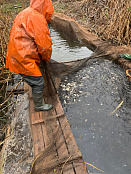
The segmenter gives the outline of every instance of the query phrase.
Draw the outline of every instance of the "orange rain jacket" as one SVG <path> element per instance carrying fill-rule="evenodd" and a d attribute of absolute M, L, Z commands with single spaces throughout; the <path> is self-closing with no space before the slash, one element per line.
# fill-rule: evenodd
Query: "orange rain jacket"
<path fill-rule="evenodd" d="M 10 70 L 12 72 L 24 74 L 30 76 L 41 76 L 41 71 L 40 73 L 39 65 L 41 60 L 39 54 L 41 55 L 42 59 L 46 61 L 50 61 L 51 56 L 52 52 L 52 41 L 49 33 L 48 24 L 54 11 L 53 6 L 51 0 L 30 0 L 30 7 L 27 8 L 18 14 L 13 23 L 13 25 L 10 32 L 9 42 L 7 50 L 6 61 L 6 68 Z"/>

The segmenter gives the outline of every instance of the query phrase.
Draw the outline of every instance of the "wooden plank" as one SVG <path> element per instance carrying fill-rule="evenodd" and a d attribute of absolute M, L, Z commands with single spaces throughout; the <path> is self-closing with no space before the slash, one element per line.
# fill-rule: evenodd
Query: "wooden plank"
<path fill-rule="evenodd" d="M 30 87 L 29 86 L 25 81 L 24 84 L 24 91 L 27 92 L 28 92 Z"/>
<path fill-rule="evenodd" d="M 34 109 L 34 105 L 33 98 L 30 98 L 30 111 L 31 115 L 32 125 L 34 124 L 41 123 L 44 121 L 41 115 L 42 112 L 36 112 Z M 33 115 L 31 114 L 34 113 Z M 43 101 L 44 103 L 44 100 Z"/>
<path fill-rule="evenodd" d="M 32 99 L 32 91 L 31 87 L 29 87 L 28 95 L 29 97 L 29 101 L 31 97 Z"/>
<path fill-rule="evenodd" d="M 33 137 L 34 151 L 34 156 L 36 157 L 40 152 L 44 150 L 45 146 L 44 139 L 43 138 L 42 129 L 40 124 L 35 124 L 37 125 L 32 125 L 32 131 Z M 39 112 L 34 112 L 31 114 L 32 120 L 33 123 L 34 121 L 39 119 Z"/>
<path fill-rule="evenodd" d="M 42 112 L 42 116 L 44 120 L 46 120 L 45 123 L 47 125 L 45 125 L 42 123 L 43 132 L 45 140 L 45 146 L 46 148 L 50 146 L 52 141 L 56 140 L 55 139 L 55 137 L 53 137 L 54 131 L 55 129 L 56 131 L 57 127 L 56 118 L 49 120 L 51 119 L 46 119 L 49 118 L 52 116 L 50 115 L 54 115 L 54 109 L 49 110 L 51 111 Z M 54 169 L 56 169 L 56 173 L 60 173 L 61 171 L 60 167 L 59 166 L 55 166 L 55 168 L 51 169 L 53 170 L 48 173 L 50 174 L 54 174 Z M 59 157 L 58 156 L 57 147 L 54 148 L 56 149 L 52 148 L 54 149 L 53 153 L 55 153 L 55 157 L 58 162 Z M 53 103 L 49 101 L 48 103 L 52 104 Z M 54 147 L 56 143 L 54 141 Z M 48 157 L 47 160 L 49 160 Z"/>
<path fill-rule="evenodd" d="M 53 119 L 64 116 L 64 114 L 58 114 L 56 115 L 50 116 L 48 117 L 44 120 L 45 119 L 41 118 L 38 120 L 33 121 L 32 124 L 32 125 L 35 124 L 43 123 L 45 120 L 50 120 Z"/>
<path fill-rule="evenodd" d="M 45 149 L 45 137 L 48 137 L 44 134 L 46 134 L 46 131 L 43 120 L 42 113 L 42 112 L 35 112 L 34 107 L 34 103 L 32 97 L 32 92 L 29 88 L 30 92 L 29 90 L 30 94 L 30 112 L 31 118 L 32 132 L 33 136 L 34 150 L 34 155 L 36 156 L 42 151 Z M 33 123 L 38 123 L 42 121 L 43 123 L 43 124 L 36 124 L 36 125 Z M 48 112 L 44 112 L 43 113 L 47 113 Z"/>
<path fill-rule="evenodd" d="M 69 150 L 70 154 L 73 154 L 75 152 L 79 152 L 79 150 L 73 135 L 71 130 L 70 126 L 66 117 L 62 117 L 64 118 L 59 118 L 59 119 L 61 126 L 62 126 L 64 127 L 63 132 L 63 133 L 65 137 L 65 138 L 69 136 L 67 135 L 70 135 L 69 138 L 66 139 L 66 144 L 67 142 Z M 62 112 L 63 109 L 61 104 L 57 95 L 56 96 L 57 103 L 56 108 L 56 112 L 58 115 L 61 111 Z"/>
<path fill-rule="evenodd" d="M 82 170 L 82 174 L 89 174 L 86 168 L 86 165 L 84 163 L 82 158 L 78 160 L 73 162 L 75 169 L 76 174 L 80 174 Z"/>
<path fill-rule="evenodd" d="M 58 158 L 58 161 L 62 162 L 63 159 L 63 165 L 61 162 L 61 168 L 60 166 L 56 166 L 57 172 L 61 173 L 61 169 L 63 171 L 62 174 L 87 174 L 80 152 L 74 138 L 69 124 L 67 119 L 65 115 L 62 107 L 57 94 L 51 98 L 52 97 L 45 98 L 45 102 L 48 103 L 53 104 L 53 109 L 49 111 L 39 112 L 35 112 L 34 109 L 34 105 L 32 97 L 31 89 L 29 89 L 30 107 L 30 112 L 31 118 L 30 118 L 32 126 L 33 139 L 34 145 L 34 155 L 35 157 L 46 148 L 49 147 L 50 141 L 53 141 L 49 138 L 53 138 L 56 148 L 56 158 Z M 48 173 L 50 174 L 54 174 L 54 169 L 52 169 L 52 171 Z M 77 161 L 73 162 L 69 160 L 73 160 L 74 159 Z M 57 135 L 54 137 L 52 136 Z"/>
<path fill-rule="evenodd" d="M 64 136 L 62 132 L 61 126 L 58 118 L 60 117 L 56 117 L 55 119 L 54 117 L 54 121 L 52 127 L 53 130 L 51 130 L 55 133 L 57 133 L 57 130 L 59 135 L 60 136 L 56 135 L 59 137 L 56 141 L 55 144 L 56 142 L 56 146 L 59 160 L 61 161 L 62 159 L 68 161 L 68 159 L 70 155 L 68 151 L 68 148 L 66 144 Z M 74 170 L 72 164 L 66 165 L 63 164 L 61 167 L 62 167 L 63 174 L 67 174 L 67 170 L 68 172 L 68 174 L 74 174 Z M 61 113 L 65 113 L 63 111 L 58 114 L 56 114 L 55 107 L 56 103 L 54 102 L 58 102 L 51 99 L 53 98 L 48 97 L 47 101 L 48 103 L 52 103 L 53 104 L 53 108 L 55 108 L 51 111 L 53 112 L 49 112 L 51 113 L 49 114 L 54 116 L 54 115 L 58 116 L 56 115 L 61 115 Z M 64 115 L 63 117 L 65 117 Z"/>
<path fill-rule="evenodd" d="M 36 157 L 40 152 L 44 150 L 44 141 L 42 136 L 41 127 L 38 123 L 37 125 L 32 125 L 33 140 L 34 148 L 34 156 Z"/>
<path fill-rule="evenodd" d="M 49 143 L 49 138 L 47 133 L 47 129 L 45 123 L 43 122 L 41 125 L 42 132 L 45 146 L 45 148 L 47 148 Z M 46 111 L 44 112 L 40 112 L 40 119 L 43 120 L 44 120 L 43 117 L 43 116 L 46 117 L 48 116 L 48 112 Z"/>
<path fill-rule="evenodd" d="M 63 172 L 63 174 L 75 174 L 72 164 L 73 163 L 70 164 L 69 162 L 66 166 L 66 163 L 62 170 Z"/>
<path fill-rule="evenodd" d="M 32 119 L 31 114 L 35 112 L 34 107 L 34 103 L 32 98 L 30 98 L 29 107 L 30 115 L 31 121 Z"/>
<path fill-rule="evenodd" d="M 34 121 L 39 120 L 39 116 L 40 118 L 39 113 L 40 112 L 35 112 L 34 109 L 32 113 L 31 111 L 31 118 L 32 122 L 36 122 Z"/>

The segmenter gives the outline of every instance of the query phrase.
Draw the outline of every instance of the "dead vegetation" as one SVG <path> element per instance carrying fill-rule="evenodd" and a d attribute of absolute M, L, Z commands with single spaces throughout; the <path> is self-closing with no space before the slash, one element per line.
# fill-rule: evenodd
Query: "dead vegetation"
<path fill-rule="evenodd" d="M 5 60 L 7 47 L 9 39 L 9 34 L 12 23 L 16 15 L 22 10 L 23 10 L 23 6 L 21 2 L 16 2 L 15 0 L 9 1 L 8 0 L 4 1 L 0 0 L 0 151 L 2 146 L 4 142 L 4 138 L 6 134 L 7 126 L 7 120 L 9 120 L 8 117 L 9 117 L 7 113 L 11 112 L 10 111 L 9 107 L 13 105 L 17 100 L 14 101 L 14 97 L 13 90 L 9 93 L 7 93 L 6 88 L 10 85 L 8 84 L 13 84 L 15 80 L 14 77 L 13 73 L 12 73 L 7 70 L 6 69 L 6 62 Z M 17 83 L 16 81 L 16 85 L 18 86 L 19 82 Z"/>
<path fill-rule="evenodd" d="M 80 23 L 81 24 L 90 31 L 95 33 L 99 36 L 104 40 L 107 40 L 111 42 L 116 45 L 124 45 L 131 46 L 131 1 L 129 0 L 124 0 L 126 1 L 120 0 L 91 0 L 93 1 L 88 0 L 78 1 L 64 0 L 60 0 L 58 4 L 58 1 L 53 3 L 56 11 L 65 13 L 66 15 L 70 16 Z"/>
<path fill-rule="evenodd" d="M 0 141 L 2 142 L 4 138 L 6 129 L 7 128 L 6 123 L 7 119 L 6 115 L 7 109 L 6 107 L 5 109 L 7 102 L 5 102 L 6 96 L 6 86 L 8 83 L 9 78 L 11 75 L 5 68 L 5 60 L 6 50 L 8 42 L 9 34 L 9 18 L 6 14 L 1 11 L 0 12 L 0 43 L 0 133 Z M 3 144 L 0 144 L 0 148 L 1 146 Z M 4 103 L 3 105 L 1 104 Z"/>

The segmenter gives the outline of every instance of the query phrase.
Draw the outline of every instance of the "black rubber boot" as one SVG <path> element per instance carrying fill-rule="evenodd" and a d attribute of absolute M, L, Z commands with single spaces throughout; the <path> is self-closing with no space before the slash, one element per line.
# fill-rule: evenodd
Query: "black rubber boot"
<path fill-rule="evenodd" d="M 35 111 L 39 112 L 40 111 L 47 111 L 53 108 L 51 104 L 45 104 L 42 102 L 43 98 L 43 93 L 32 93 L 32 95 L 34 103 L 34 107 Z"/>

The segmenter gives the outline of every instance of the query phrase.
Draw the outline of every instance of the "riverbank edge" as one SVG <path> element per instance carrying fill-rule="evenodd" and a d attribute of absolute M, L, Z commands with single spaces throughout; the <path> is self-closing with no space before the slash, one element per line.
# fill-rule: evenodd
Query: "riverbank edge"
<path fill-rule="evenodd" d="M 55 12 L 52 17 L 51 22 L 52 26 L 64 34 L 68 37 L 75 40 L 79 41 L 80 44 L 82 45 L 82 44 L 86 46 L 91 50 L 94 51 L 97 49 L 101 50 L 102 53 L 106 55 L 106 54 L 109 55 L 110 53 L 110 56 L 107 56 L 107 58 L 120 65 L 124 70 L 131 69 L 131 60 L 122 58 L 121 59 L 120 54 L 131 54 L 131 48 L 125 45 L 126 46 L 113 46 L 110 42 L 106 41 L 104 41 L 95 34 L 88 31 L 74 20 L 70 17 L 69 17 L 62 13 L 57 13 Z"/>
<path fill-rule="evenodd" d="M 12 173 L 15 174 L 26 173 L 30 173 L 30 169 L 34 158 L 33 155 L 33 142 L 32 138 L 30 122 L 29 117 L 29 102 L 28 95 L 25 90 L 25 93 L 21 99 L 16 105 L 15 110 L 12 114 L 12 118 L 11 123 L 8 127 L 5 143 L 4 144 L 1 151 L 1 161 L 0 165 L 1 169 L 0 174 L 8 174 Z"/>

